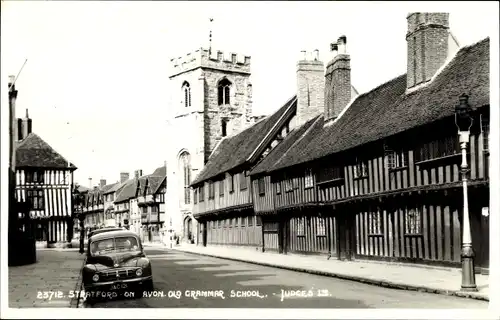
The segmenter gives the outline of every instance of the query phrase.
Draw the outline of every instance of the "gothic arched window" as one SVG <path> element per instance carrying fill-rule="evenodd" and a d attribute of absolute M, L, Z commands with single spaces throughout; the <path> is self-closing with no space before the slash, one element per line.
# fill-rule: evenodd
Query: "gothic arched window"
<path fill-rule="evenodd" d="M 186 107 L 190 107 L 191 105 L 191 95 L 190 86 L 188 82 L 186 81 L 183 82 L 182 88 L 184 96 L 184 106 Z"/>
<path fill-rule="evenodd" d="M 226 77 L 219 82 L 218 87 L 218 105 L 225 105 L 230 104 L 230 88 L 232 84 L 231 83 Z"/>
<path fill-rule="evenodd" d="M 180 162 L 181 170 L 183 174 L 184 204 L 190 204 L 190 187 L 189 187 L 191 180 L 191 171 L 190 158 L 190 154 L 187 152 L 183 152 L 180 156 Z"/>

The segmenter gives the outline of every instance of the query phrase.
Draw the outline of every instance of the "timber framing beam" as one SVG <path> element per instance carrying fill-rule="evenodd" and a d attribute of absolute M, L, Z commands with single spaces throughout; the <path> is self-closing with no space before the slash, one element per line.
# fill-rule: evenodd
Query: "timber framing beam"
<path fill-rule="evenodd" d="M 220 218 L 231 216 L 231 214 L 236 213 L 240 213 L 247 211 L 251 211 L 249 212 L 253 213 L 253 204 L 245 204 L 243 205 L 233 206 L 215 210 L 199 213 L 192 215 L 197 219 L 202 219 L 204 220 L 216 217 L 219 219 Z"/>

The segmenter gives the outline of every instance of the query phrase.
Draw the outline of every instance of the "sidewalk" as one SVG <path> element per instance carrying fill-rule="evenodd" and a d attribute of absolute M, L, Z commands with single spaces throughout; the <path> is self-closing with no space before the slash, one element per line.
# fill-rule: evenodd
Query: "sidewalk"
<path fill-rule="evenodd" d="M 37 251 L 37 262 L 33 264 L 23 266 L 9 267 L 8 281 L 9 303 L 9 308 L 50 307 L 55 307 L 60 308 L 77 306 L 77 298 L 70 298 L 70 292 L 76 292 L 76 288 L 80 288 L 80 273 L 84 260 L 84 256 L 77 251 L 69 249 L 43 249 Z M 50 291 L 55 292 L 62 292 L 60 298 L 54 295 L 43 297 L 44 291 L 47 296 Z"/>
<path fill-rule="evenodd" d="M 345 261 L 340 261 L 333 257 L 328 261 L 325 256 L 307 256 L 287 254 L 288 255 L 258 251 L 254 248 L 249 249 L 237 247 L 233 248 L 218 246 L 201 247 L 195 245 L 183 244 L 172 249 L 174 250 L 231 260 L 245 262 L 308 273 L 334 277 L 387 287 L 407 290 L 411 290 L 450 295 L 489 301 L 489 276 L 476 274 L 476 281 L 478 292 L 460 292 L 461 276 L 461 269 L 444 268 L 380 262 L 373 262 L 357 261 L 353 262 Z"/>

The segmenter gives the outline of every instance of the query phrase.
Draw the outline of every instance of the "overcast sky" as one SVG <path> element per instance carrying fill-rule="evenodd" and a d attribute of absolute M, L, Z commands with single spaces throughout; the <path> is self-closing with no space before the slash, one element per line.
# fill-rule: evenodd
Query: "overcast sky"
<path fill-rule="evenodd" d="M 351 55 L 352 83 L 360 94 L 406 72 L 406 14 L 412 11 L 437 11 L 450 12 L 450 28 L 462 46 L 476 42 L 488 36 L 498 39 L 498 4 L 475 2 L 412 3 L 356 2 L 157 2 L 136 1 L 122 2 L 61 2 L 1 1 L 2 89 L 6 88 L 8 75 L 17 73 L 27 57 L 27 62 L 16 84 L 18 91 L 17 116 L 23 116 L 27 107 L 33 122 L 33 130 L 65 157 L 77 165 L 76 180 L 87 187 L 89 176 L 95 182 L 102 177 L 111 182 L 118 181 L 120 172 L 141 169 L 147 174 L 164 163 L 167 141 L 166 130 L 169 64 L 170 58 L 182 56 L 199 48 L 208 46 L 209 17 L 213 17 L 213 48 L 252 55 L 253 114 L 268 114 L 278 108 L 296 91 L 296 64 L 300 51 L 319 49 L 321 58 L 327 62 L 329 44 L 341 35 L 347 35 L 348 50 Z M 6 137 L 8 108 L 2 108 L 2 151 L 8 144 Z M 7 105 L 7 90 L 2 90 L 2 107 Z M 6 153 L 2 152 L 3 161 L 7 161 Z"/>

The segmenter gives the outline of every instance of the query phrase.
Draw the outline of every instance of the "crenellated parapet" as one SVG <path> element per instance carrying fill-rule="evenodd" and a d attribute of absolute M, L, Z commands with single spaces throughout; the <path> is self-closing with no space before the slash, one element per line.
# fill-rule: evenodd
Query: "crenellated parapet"
<path fill-rule="evenodd" d="M 212 50 L 211 55 L 208 49 L 201 48 L 193 52 L 181 57 L 171 59 L 171 77 L 187 71 L 195 69 L 200 67 L 205 68 L 209 68 L 234 72 L 246 73 L 250 74 L 250 69 L 251 57 L 244 55 L 231 52 L 225 52 L 217 50 Z"/>

